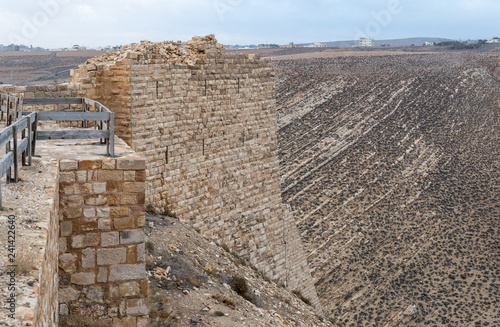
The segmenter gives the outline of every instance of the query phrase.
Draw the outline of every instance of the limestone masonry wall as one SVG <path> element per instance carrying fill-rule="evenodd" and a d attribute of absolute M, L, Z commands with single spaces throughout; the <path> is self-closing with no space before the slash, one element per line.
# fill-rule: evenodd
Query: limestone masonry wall
<path fill-rule="evenodd" d="M 49 184 L 45 185 L 45 191 L 47 195 L 47 200 L 52 202 L 51 210 L 48 214 L 50 217 L 47 226 L 47 232 L 45 236 L 46 240 L 44 250 L 44 255 L 40 269 L 39 280 L 39 289 L 35 311 L 34 320 L 35 327 L 50 326 L 58 326 L 58 304 L 57 300 L 58 294 L 58 244 L 59 232 L 58 228 L 59 210 L 59 183 L 56 168 L 50 165 L 50 169 L 54 168 L 53 171 L 55 177 Z"/>
<path fill-rule="evenodd" d="M 186 43 L 155 43 L 145 42 L 124 47 L 117 53 L 111 53 L 88 61 L 72 74 L 72 86 L 79 90 L 79 95 L 99 100 L 117 114 L 117 135 L 124 139 L 136 151 L 146 158 L 146 202 L 175 213 L 181 220 L 199 228 L 204 235 L 227 245 L 273 279 L 285 283 L 291 290 L 300 289 L 319 309 L 319 304 L 293 217 L 284 210 L 281 197 L 277 142 L 273 68 L 271 62 L 252 56 L 227 54 L 211 35 L 203 38 L 197 37 Z"/>
<path fill-rule="evenodd" d="M 147 326 L 148 310 L 147 306 L 148 286 L 145 264 L 144 227 L 145 222 L 144 197 L 146 175 L 144 159 L 135 158 L 112 158 L 89 160 L 61 160 L 59 181 L 60 197 L 59 280 L 59 312 L 61 320 L 78 321 L 84 326 L 84 322 L 99 319 L 102 323 L 107 322 L 115 326 Z"/>

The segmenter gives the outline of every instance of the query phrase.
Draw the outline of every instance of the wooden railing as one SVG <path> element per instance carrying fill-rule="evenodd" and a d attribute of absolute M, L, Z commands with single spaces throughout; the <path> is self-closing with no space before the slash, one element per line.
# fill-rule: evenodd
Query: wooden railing
<path fill-rule="evenodd" d="M 68 130 L 46 131 L 35 131 L 36 140 L 65 139 L 100 139 L 102 143 L 106 143 L 108 156 L 114 156 L 114 113 L 99 102 L 86 98 L 21 98 L 0 94 L 1 118 L 3 121 L 5 113 L 6 124 L 9 125 L 20 117 L 35 112 L 37 121 L 82 121 L 82 127 L 89 127 L 93 124 L 94 130 Z M 70 111 L 62 111 L 58 110 L 50 111 L 24 111 L 24 106 L 35 106 L 38 105 L 81 105 L 81 111 L 72 110 Z"/>
<path fill-rule="evenodd" d="M 20 119 L 0 132 L 0 147 L 6 145 L 6 155 L 4 155 L 0 161 L 0 178 L 7 174 L 7 183 L 14 182 L 18 183 L 19 177 L 18 158 L 22 157 L 22 166 L 31 165 L 34 152 L 34 145 L 35 137 L 34 126 L 36 126 L 36 113 L 32 113 L 24 116 Z M 0 209 L 2 206 L 1 185 L 0 187 Z M 14 177 L 12 177 L 12 165 L 14 168 Z M 18 139 L 19 133 L 21 133 L 21 138 Z M 26 157 L 29 160 L 26 162 Z"/>
<path fill-rule="evenodd" d="M 22 166 L 31 165 L 33 155 L 35 155 L 36 140 L 67 139 L 100 139 L 100 143 L 106 143 L 106 151 L 109 156 L 114 156 L 114 113 L 98 102 L 87 98 L 21 98 L 0 93 L 0 120 L 5 122 L 7 127 L 0 131 L 0 148 L 6 144 L 6 153 L 0 161 L 0 178 L 7 174 L 7 183 L 18 182 L 18 159 L 22 156 Z M 54 131 L 39 131 L 37 127 L 39 121 L 74 121 L 81 122 L 81 127 L 87 129 L 60 130 Z M 38 105 L 81 105 L 81 111 L 76 110 L 66 111 L 57 110 L 53 111 L 24 111 L 25 106 L 36 106 Z M 1 187 L 0 189 L 0 209 L 2 206 Z M 12 165 L 15 170 L 12 178 Z M 21 138 L 17 139 L 20 132 Z M 93 125 L 93 129 L 87 128 Z"/>

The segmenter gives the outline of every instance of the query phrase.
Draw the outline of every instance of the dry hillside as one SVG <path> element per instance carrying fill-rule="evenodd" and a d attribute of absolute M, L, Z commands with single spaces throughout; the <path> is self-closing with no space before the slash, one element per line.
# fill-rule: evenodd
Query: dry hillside
<path fill-rule="evenodd" d="M 276 59 L 279 126 L 279 146 L 281 163 L 283 198 L 293 209 L 325 312 L 345 326 L 500 326 L 500 234 L 500 86 L 498 54 L 462 52 L 444 53 L 356 55 L 350 54 L 316 57 L 312 53 L 290 60 L 285 55 Z"/>

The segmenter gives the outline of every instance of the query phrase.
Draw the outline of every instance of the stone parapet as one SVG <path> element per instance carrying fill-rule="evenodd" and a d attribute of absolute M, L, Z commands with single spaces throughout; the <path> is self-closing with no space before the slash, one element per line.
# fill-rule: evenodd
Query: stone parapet
<path fill-rule="evenodd" d="M 107 323 L 111 326 L 148 326 L 148 310 L 147 306 L 148 286 L 145 263 L 145 238 L 144 234 L 145 214 L 144 208 L 145 196 L 145 160 L 138 156 L 121 140 L 115 138 L 117 158 L 104 157 L 101 152 L 105 152 L 105 147 L 90 144 L 76 145 L 63 141 L 40 142 L 37 153 L 59 159 L 59 217 L 59 252 L 59 316 L 61 323 L 79 323 L 83 326 L 97 319 L 103 324 Z"/>

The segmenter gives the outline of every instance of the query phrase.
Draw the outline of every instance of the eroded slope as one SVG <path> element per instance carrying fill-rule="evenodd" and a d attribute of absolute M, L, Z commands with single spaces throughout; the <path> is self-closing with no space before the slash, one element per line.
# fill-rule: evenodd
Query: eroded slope
<path fill-rule="evenodd" d="M 499 257 L 500 196 L 499 187 L 499 138 L 500 83 L 493 74 L 499 58 L 486 54 L 444 53 L 360 57 L 352 56 L 275 61 L 278 73 L 277 85 L 283 198 L 293 208 L 324 309 L 346 326 L 380 326 L 402 324 L 412 326 L 492 326 L 500 324 Z"/>

